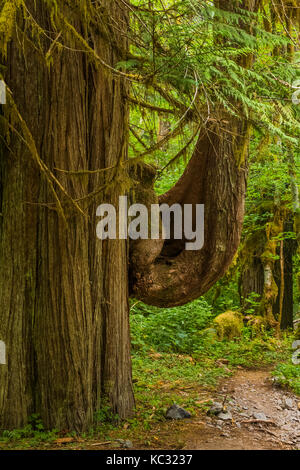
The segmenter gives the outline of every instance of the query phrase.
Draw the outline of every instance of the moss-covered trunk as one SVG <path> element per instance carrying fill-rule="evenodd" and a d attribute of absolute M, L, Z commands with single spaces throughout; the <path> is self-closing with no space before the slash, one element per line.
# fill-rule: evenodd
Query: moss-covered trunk
<path fill-rule="evenodd" d="M 103 191 L 92 198 L 78 201 L 88 216 L 80 215 L 55 183 L 54 187 L 62 201 L 62 207 L 67 217 L 67 225 L 57 211 L 52 189 L 44 175 L 40 173 L 25 145 L 13 135 L 9 149 L 3 147 L 1 160 L 2 210 L 0 249 L 0 335 L 7 345 L 7 365 L 0 367 L 0 428 L 22 427 L 33 412 L 40 414 L 47 428 L 86 430 L 92 425 L 94 412 L 108 399 L 114 411 L 124 418 L 132 413 L 134 403 L 132 389 L 130 359 L 127 266 L 127 246 L 125 241 L 100 242 L 96 237 L 95 209 L 104 199 Z M 13 98 L 34 138 L 40 156 L 72 198 L 79 200 L 117 176 L 115 171 L 75 176 L 57 170 L 77 171 L 113 167 L 126 158 L 128 114 L 125 97 L 126 85 L 119 79 L 88 62 L 85 54 L 65 48 L 52 50 L 52 64 L 49 70 L 41 53 L 34 50 L 28 41 L 23 49 L 15 36 L 9 48 L 9 61 L 6 80 L 13 94 Z M 127 49 L 127 41 L 104 21 L 89 39 L 91 45 L 109 65 L 113 65 L 122 59 L 122 53 Z M 125 10 L 118 2 L 106 1 L 104 6 L 108 15 L 125 30 L 129 24 Z M 51 30 L 49 13 L 43 3 L 27 2 L 31 14 L 45 30 Z M 117 201 L 121 185 L 112 185 L 104 202 Z M 65 13 L 76 29 L 84 35 L 85 27 L 76 16 Z M 42 37 L 43 46 L 47 51 L 47 40 Z M 23 30 L 25 25 L 20 17 L 19 26 Z M 106 30 L 107 34 L 100 33 L 101 28 Z"/>

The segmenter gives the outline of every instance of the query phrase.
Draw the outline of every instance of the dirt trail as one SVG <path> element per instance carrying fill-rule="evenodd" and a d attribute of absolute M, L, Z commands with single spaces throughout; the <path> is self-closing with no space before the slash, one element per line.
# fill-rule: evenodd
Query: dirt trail
<path fill-rule="evenodd" d="M 218 403 L 225 400 L 226 411 L 232 415 L 232 419 L 222 420 L 217 416 L 210 417 L 208 416 L 201 420 L 193 420 L 191 432 L 185 440 L 184 449 L 215 450 L 256 450 L 291 449 L 300 450 L 300 398 L 275 386 L 270 378 L 269 371 L 247 371 L 243 370 L 224 383 L 215 398 Z"/>
<path fill-rule="evenodd" d="M 203 398 L 209 401 L 220 402 L 221 410 L 224 404 L 223 415 L 218 414 L 209 416 L 199 410 L 198 418 L 163 421 L 141 437 L 134 433 L 120 436 L 117 429 L 110 437 L 107 442 L 84 441 L 73 448 L 92 450 L 118 450 L 123 448 L 119 437 L 132 444 L 125 449 L 132 450 L 154 449 L 187 450 L 300 450 L 300 398 L 274 384 L 271 378 L 270 371 L 262 370 L 251 371 L 242 369 L 233 376 L 222 383 L 217 392 L 210 394 L 208 390 L 199 389 L 201 402 L 204 403 Z M 61 444 L 55 448 L 62 448 Z"/>

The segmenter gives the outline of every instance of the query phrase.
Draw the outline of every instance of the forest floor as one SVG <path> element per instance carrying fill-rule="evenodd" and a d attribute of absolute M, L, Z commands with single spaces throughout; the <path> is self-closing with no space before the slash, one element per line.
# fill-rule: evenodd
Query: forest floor
<path fill-rule="evenodd" d="M 202 345 L 194 355 L 160 352 L 151 348 L 134 352 L 132 357 L 134 390 L 136 399 L 136 412 L 133 418 L 121 422 L 111 412 L 110 408 L 103 406 L 95 415 L 95 427 L 89 432 L 80 436 L 68 431 L 45 431 L 39 416 L 33 415 L 25 428 L 11 431 L 4 431 L 0 437 L 0 450 L 27 450 L 31 449 L 48 450 L 118 450 L 124 448 L 128 450 L 186 450 L 275 449 L 300 450 L 300 367 L 291 363 L 293 337 L 289 336 L 278 339 L 270 337 L 249 339 L 247 335 L 238 341 L 226 341 Z M 166 410 L 175 403 L 191 413 L 191 418 L 182 420 L 166 420 Z M 217 403 L 221 404 L 222 416 L 211 414 Z"/>
<path fill-rule="evenodd" d="M 160 449 L 209 450 L 300 450 L 300 398 L 293 394 L 274 385 L 269 370 L 240 370 L 232 377 L 222 381 L 219 388 L 207 399 L 224 403 L 227 412 L 231 413 L 232 419 L 223 421 L 217 417 L 211 417 L 202 411 L 198 416 L 188 420 L 167 422 L 154 427 L 148 435 L 149 443 L 145 446 L 143 439 L 133 442 L 133 449 L 147 449 L 151 448 Z M 105 447 L 92 442 L 90 446 L 84 448 L 100 449 Z M 104 448 L 120 448 L 117 446 L 109 445 Z"/>
<path fill-rule="evenodd" d="M 204 422 L 195 423 L 193 431 L 189 432 L 185 440 L 185 449 L 236 450 L 260 450 L 291 449 L 300 450 L 300 398 L 277 387 L 272 382 L 268 371 L 243 371 L 239 370 L 235 376 L 224 382 L 216 396 L 219 402 L 227 397 L 227 408 L 232 416 L 232 420 L 224 421 L 217 418 L 205 417 Z"/>
<path fill-rule="evenodd" d="M 156 449 L 213 450 L 300 450 L 300 397 L 277 386 L 272 379 L 269 368 L 261 370 L 248 370 L 240 367 L 232 377 L 221 380 L 218 387 L 213 392 L 201 388 L 197 390 L 200 406 L 198 412 L 190 419 L 175 421 L 166 420 L 156 423 L 148 430 L 125 423 L 122 427 L 109 430 L 105 439 L 95 439 L 95 437 L 59 437 L 51 442 L 35 443 L 30 440 L 23 440 L 18 444 L 12 442 L 0 445 L 0 449 L 9 449 L 16 448 L 54 450 L 62 449 L 77 450 L 118 450 L 123 448 L 128 438 L 132 444 L 128 450 Z M 224 413 L 229 413 L 230 419 L 223 420 L 216 416 L 210 416 L 207 412 L 215 401 L 224 404 Z M 175 391 L 187 398 L 190 392 L 186 388 Z"/>

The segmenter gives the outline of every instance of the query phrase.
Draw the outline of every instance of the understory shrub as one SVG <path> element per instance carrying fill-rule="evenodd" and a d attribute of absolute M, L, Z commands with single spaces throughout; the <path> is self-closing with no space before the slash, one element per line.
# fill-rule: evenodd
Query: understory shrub
<path fill-rule="evenodd" d="M 144 306 L 146 305 L 140 303 L 132 307 L 131 324 L 132 342 L 132 346 L 134 350 L 148 349 L 150 347 L 156 348 L 163 352 L 171 352 L 192 353 L 202 337 L 202 330 L 209 326 L 213 320 L 212 307 L 203 299 L 202 298 L 181 307 L 166 309 Z"/>

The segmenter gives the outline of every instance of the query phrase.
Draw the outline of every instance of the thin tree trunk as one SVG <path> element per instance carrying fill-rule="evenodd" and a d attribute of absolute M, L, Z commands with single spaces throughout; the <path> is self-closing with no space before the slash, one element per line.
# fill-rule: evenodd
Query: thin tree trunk
<path fill-rule="evenodd" d="M 284 276 L 284 293 L 282 301 L 282 313 L 280 325 L 282 331 L 293 327 L 293 314 L 294 300 L 293 277 L 293 256 L 296 251 L 297 245 L 296 241 L 290 238 L 283 239 Z M 293 215 L 291 214 L 285 222 L 284 232 L 293 232 Z M 278 261 L 275 265 L 275 281 L 279 287 L 279 291 L 281 294 L 280 281 L 280 267 Z M 279 295 L 274 306 L 274 314 L 277 315 L 280 310 L 279 305 Z"/>
<path fill-rule="evenodd" d="M 281 325 L 283 314 L 283 303 L 285 291 L 285 273 L 284 252 L 284 242 L 282 239 L 280 242 L 280 279 L 279 300 L 279 324 Z"/>
<path fill-rule="evenodd" d="M 242 309 L 245 314 L 248 308 L 254 308 L 247 300 L 251 295 L 253 293 L 257 294 L 257 296 L 254 300 L 259 303 L 263 294 L 264 284 L 264 272 L 262 263 L 260 257 L 253 253 L 249 252 L 247 260 L 241 269 L 241 273 L 239 281 L 239 290 L 241 301 Z M 257 308 L 255 313 L 258 313 L 258 305 Z"/>
<path fill-rule="evenodd" d="M 294 300 L 293 277 L 293 255 L 295 252 L 295 241 L 290 239 L 284 240 L 284 260 L 285 264 L 284 279 L 285 287 L 284 292 L 283 303 L 283 307 L 281 321 L 281 326 L 280 324 L 282 330 L 289 329 L 293 329 L 293 318 Z"/>

